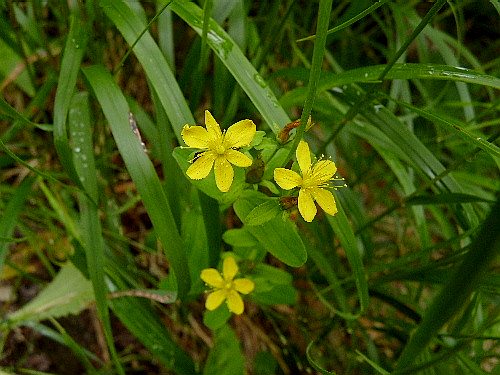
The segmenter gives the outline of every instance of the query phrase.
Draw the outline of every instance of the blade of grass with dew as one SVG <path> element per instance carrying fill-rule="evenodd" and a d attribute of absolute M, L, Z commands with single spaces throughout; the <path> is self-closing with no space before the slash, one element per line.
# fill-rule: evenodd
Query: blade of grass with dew
<path fill-rule="evenodd" d="M 186 124 L 194 124 L 195 121 L 168 63 L 156 43 L 148 32 L 144 32 L 146 25 L 141 20 L 129 7 L 126 1 L 122 0 L 101 0 L 100 4 L 103 10 L 110 20 L 114 23 L 129 45 L 134 45 L 134 53 L 139 61 L 156 92 L 160 101 L 161 102 L 173 128 L 178 141 L 182 144 L 181 129 Z"/>
<path fill-rule="evenodd" d="M 275 134 L 285 125 L 291 121 L 283 109 L 279 104 L 274 94 L 260 75 L 244 55 L 236 44 L 223 29 L 214 20 L 210 20 L 210 27 L 207 36 L 207 40 L 208 44 L 219 58 L 225 65 L 256 107 L 259 112 Z M 203 18 L 202 10 L 195 4 L 191 2 L 174 2 L 171 6 L 172 10 L 195 30 L 200 36 L 202 32 Z"/>
<path fill-rule="evenodd" d="M 405 346 L 397 362 L 396 373 L 410 366 L 418 355 L 424 350 L 432 339 L 446 322 L 462 308 L 467 299 L 477 288 L 482 278 L 487 272 L 491 262 L 499 255 L 500 247 L 500 210 L 500 199 L 491 209 L 490 213 L 482 225 L 481 229 L 464 258 L 461 264 L 454 270 L 452 275 L 439 294 L 434 299 L 426 311 L 422 321 L 411 336 L 409 341 Z"/>
<path fill-rule="evenodd" d="M 394 101 L 398 104 L 427 119 L 437 125 L 442 127 L 447 130 L 463 139 L 464 141 L 472 146 L 477 146 L 494 158 L 500 158 L 500 148 L 482 137 L 477 137 L 466 129 L 465 126 L 460 126 L 457 122 L 444 118 L 429 111 L 423 110 L 410 104 L 399 101 Z"/>
<path fill-rule="evenodd" d="M 28 198 L 34 181 L 34 177 L 28 177 L 18 186 L 9 200 L 4 210 L 0 219 L 0 238 L 10 238 L 13 236 L 13 232 L 20 214 L 24 209 L 26 201 Z M 0 241 L 0 274 L 2 273 L 3 267 L 9 247 L 9 242 Z"/>
<path fill-rule="evenodd" d="M 441 8 L 445 4 L 447 0 L 436 0 L 436 1 L 425 15 L 420 21 L 413 31 L 411 35 L 409 35 L 393 56 L 389 60 L 384 69 L 379 76 L 377 80 L 382 80 L 392 68 L 394 65 L 405 52 L 411 44 L 422 31 L 431 21 L 431 20 L 438 12 Z"/>
<path fill-rule="evenodd" d="M 213 9 L 213 0 L 205 0 L 203 6 L 203 23 L 201 39 L 200 53 L 198 65 L 192 73 L 190 106 L 194 109 L 199 108 L 199 103 L 202 97 L 204 89 L 209 58 L 209 54 L 210 50 L 207 44 L 207 37 L 211 16 Z"/>
<path fill-rule="evenodd" d="M 500 79 L 496 77 L 465 68 L 438 64 L 422 63 L 405 63 L 403 64 L 395 64 L 391 70 L 385 75 L 384 80 L 403 79 L 445 80 L 456 81 L 475 84 L 500 89 Z M 346 85 L 353 83 L 379 83 L 378 78 L 384 70 L 385 65 L 375 65 L 371 66 L 353 69 L 338 73 L 323 72 L 318 89 L 319 92 Z M 280 98 L 280 103 L 286 108 L 297 104 L 298 101 L 305 100 L 306 94 L 306 87 L 301 87 L 289 91 Z M 271 77 L 279 77 L 305 80 L 307 76 L 307 70 L 300 68 L 293 68 L 291 69 L 283 69 L 274 73 Z"/>
<path fill-rule="evenodd" d="M 114 342 L 107 300 L 108 289 L 105 283 L 105 267 L 104 242 L 98 207 L 98 192 L 96 171 L 94 157 L 94 149 L 92 139 L 92 130 L 88 93 L 80 92 L 73 95 L 68 107 L 68 126 L 71 136 L 70 142 L 73 146 L 73 164 L 79 180 L 85 190 L 85 195 L 83 192 L 78 194 L 80 217 L 81 243 L 85 251 L 87 268 L 93 288 L 98 316 L 103 325 L 104 335 L 117 372 L 121 374 L 125 374 L 119 359 Z"/>
<path fill-rule="evenodd" d="M 459 66 L 459 61 L 456 55 L 456 51 L 449 46 L 444 40 L 441 33 L 434 32 L 433 27 L 429 24 L 422 32 L 422 34 L 425 38 L 427 43 L 431 43 L 435 48 L 436 52 L 441 56 L 445 63 L 451 66 Z M 460 82 L 455 82 L 457 92 L 463 104 L 463 113 L 466 121 L 472 121 L 475 117 L 474 108 L 471 103 L 472 101 L 468 86 Z M 420 22 L 420 18 L 414 10 L 405 10 L 404 17 L 405 22 L 409 22 L 415 25 Z"/>
<path fill-rule="evenodd" d="M 187 260 L 183 245 L 168 202 L 158 177 L 151 162 L 145 153 L 140 142 L 131 131 L 128 119 L 128 105 L 119 88 L 113 80 L 110 74 L 101 66 L 93 66 L 84 69 L 84 73 L 98 100 L 109 124 L 121 155 L 130 174 L 142 198 L 147 211 L 153 224 L 155 231 L 163 246 L 166 255 L 171 265 L 177 281 L 179 298 L 183 298 L 189 290 L 190 279 L 187 267 Z"/>
<path fill-rule="evenodd" d="M 70 29 L 66 41 L 62 59 L 57 89 L 54 101 L 54 145 L 60 161 L 66 171 L 75 184 L 81 186 L 80 181 L 74 167 L 71 147 L 68 140 L 67 119 L 70 103 L 76 85 L 78 73 L 80 69 L 82 60 L 85 53 L 89 35 L 86 24 L 80 18 L 79 14 L 76 11 L 71 17 Z"/>

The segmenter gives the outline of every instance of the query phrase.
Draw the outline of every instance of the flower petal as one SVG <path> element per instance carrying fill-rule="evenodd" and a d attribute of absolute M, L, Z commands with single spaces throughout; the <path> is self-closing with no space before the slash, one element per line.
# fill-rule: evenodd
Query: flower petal
<path fill-rule="evenodd" d="M 237 279 L 233 281 L 234 289 L 239 292 L 243 294 L 247 294 L 253 291 L 255 286 L 254 282 L 252 280 L 245 278 L 240 278 L 242 279 Z"/>
<path fill-rule="evenodd" d="M 230 188 L 233 181 L 234 176 L 234 172 L 232 167 L 230 163 L 226 159 L 224 156 L 219 156 L 215 161 L 214 172 L 215 170 L 215 180 L 217 186 L 221 192 L 227 192 Z"/>
<path fill-rule="evenodd" d="M 224 136 L 223 144 L 225 148 L 237 148 L 249 145 L 252 141 L 256 133 L 256 126 L 252 120 L 245 119 L 247 120 L 242 120 L 230 126 Z"/>
<path fill-rule="evenodd" d="M 229 256 L 224 259 L 223 266 L 223 277 L 225 281 L 232 281 L 235 276 L 238 272 L 238 267 L 234 257 L 230 256 Z"/>
<path fill-rule="evenodd" d="M 223 278 L 220 273 L 215 269 L 213 268 L 203 269 L 200 275 L 200 278 L 206 283 L 210 286 L 217 288 L 223 288 L 225 284 Z"/>
<path fill-rule="evenodd" d="M 311 194 L 314 199 L 323 210 L 327 213 L 333 216 L 337 213 L 337 209 L 335 200 L 332 193 L 325 189 L 317 188 L 313 188 L 315 189 L 310 189 Z"/>
<path fill-rule="evenodd" d="M 206 129 L 200 126 L 193 126 L 185 125 L 181 131 L 181 135 L 185 143 L 190 147 L 204 149 L 208 147 L 207 139 L 208 141 L 208 133 Z"/>
<path fill-rule="evenodd" d="M 300 141 L 296 151 L 296 157 L 301 171 L 303 175 L 307 173 L 309 170 L 311 166 L 311 159 L 309 145 L 304 141 Z"/>
<path fill-rule="evenodd" d="M 195 160 L 191 166 L 187 169 L 186 173 L 189 178 L 197 180 L 205 178 L 209 174 L 211 170 L 215 160 L 215 156 L 212 152 L 208 151 L 209 152 L 205 152 Z"/>
<path fill-rule="evenodd" d="M 206 300 L 205 305 L 206 308 L 211 311 L 214 310 L 219 307 L 226 298 L 227 297 L 226 292 L 226 291 L 222 289 L 223 290 L 217 290 L 209 294 Z"/>
<path fill-rule="evenodd" d="M 227 149 L 225 153 L 226 158 L 230 163 L 240 167 L 248 167 L 253 164 L 252 163 L 252 159 L 240 152 L 232 149 Z"/>
<path fill-rule="evenodd" d="M 337 170 L 336 166 L 334 162 L 330 160 L 320 160 L 313 166 L 311 174 L 311 179 L 317 181 L 319 185 L 323 184 L 331 180 Z"/>
<path fill-rule="evenodd" d="M 210 138 L 206 141 L 214 141 L 222 138 L 222 133 L 219 125 L 208 110 L 206 110 L 205 113 L 205 123 L 208 133 L 208 138 Z"/>
<path fill-rule="evenodd" d="M 232 290 L 227 294 L 227 298 L 226 300 L 229 310 L 235 314 L 240 315 L 244 310 L 244 306 L 243 301 L 241 297 L 236 291 Z"/>
<path fill-rule="evenodd" d="M 300 189 L 298 199 L 298 204 L 299 212 L 306 222 L 311 222 L 314 218 L 317 212 L 317 209 L 314 202 L 313 198 L 308 190 L 304 189 Z"/>
<path fill-rule="evenodd" d="M 302 178 L 299 174 L 294 171 L 288 169 L 282 168 L 276 168 L 274 171 L 274 179 L 279 186 L 283 189 L 288 190 L 292 189 L 298 186 L 302 183 Z"/>

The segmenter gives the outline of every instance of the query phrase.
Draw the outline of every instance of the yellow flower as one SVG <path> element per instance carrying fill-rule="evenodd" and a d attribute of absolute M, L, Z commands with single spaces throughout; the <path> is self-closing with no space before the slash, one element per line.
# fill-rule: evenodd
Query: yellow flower
<path fill-rule="evenodd" d="M 242 313 L 244 309 L 243 301 L 239 293 L 247 294 L 253 291 L 254 287 L 254 282 L 246 278 L 234 279 L 239 270 L 235 260 L 231 255 L 224 259 L 222 276 L 215 268 L 210 268 L 202 270 L 201 275 L 201 279 L 214 289 L 208 296 L 206 300 L 205 306 L 209 311 L 214 310 L 220 306 L 225 300 L 230 311 L 238 315 Z"/>
<path fill-rule="evenodd" d="M 187 169 L 186 173 L 189 178 L 197 180 L 207 177 L 214 165 L 214 169 L 216 185 L 220 191 L 226 192 L 230 189 L 234 176 L 234 172 L 231 164 L 241 167 L 249 167 L 252 163 L 252 159 L 235 149 L 249 145 L 252 141 L 256 133 L 256 127 L 252 120 L 243 120 L 236 123 L 229 127 L 227 132 L 222 133 L 220 127 L 209 111 L 205 111 L 205 121 L 206 129 L 201 126 L 193 126 L 185 125 L 181 133 L 183 140 L 189 147 L 201 149 L 202 153 L 192 160 L 192 165 Z"/>
<path fill-rule="evenodd" d="M 305 141 L 300 141 L 296 151 L 296 156 L 302 176 L 294 171 L 283 168 L 276 168 L 274 171 L 274 178 L 277 184 L 283 189 L 289 190 L 299 186 L 298 205 L 299 211 L 305 221 L 310 222 L 314 219 L 317 211 L 314 201 L 316 201 L 323 210 L 330 215 L 334 215 L 337 211 L 335 200 L 332 193 L 324 188 L 329 186 L 330 181 L 334 180 L 333 177 L 337 169 L 333 161 L 329 160 L 320 160 L 312 165 L 309 147 Z"/>

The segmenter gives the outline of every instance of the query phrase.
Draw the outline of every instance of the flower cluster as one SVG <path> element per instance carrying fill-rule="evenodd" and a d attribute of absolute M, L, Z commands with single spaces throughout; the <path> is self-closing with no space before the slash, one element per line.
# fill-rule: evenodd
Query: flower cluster
<path fill-rule="evenodd" d="M 205 126 L 185 125 L 182 130 L 181 135 L 188 148 L 197 149 L 185 173 L 190 178 L 196 180 L 204 179 L 214 170 L 216 187 L 222 192 L 228 192 L 231 188 L 234 178 L 233 166 L 245 168 L 252 166 L 248 171 L 246 178 L 247 183 L 260 183 L 274 193 L 280 193 L 275 185 L 268 181 L 261 181 L 266 167 L 261 155 L 254 161 L 251 157 L 248 149 L 254 142 L 263 147 L 259 141 L 254 141 L 257 131 L 253 121 L 246 119 L 233 124 L 224 133 L 209 111 L 205 111 Z M 283 168 L 276 168 L 272 171 L 275 183 L 283 190 L 293 190 L 292 194 L 280 197 L 281 202 L 294 202 L 286 209 L 296 206 L 305 221 L 311 222 L 317 214 L 317 203 L 327 214 L 334 215 L 338 212 L 333 194 L 327 189 L 338 187 L 331 185 L 337 170 L 334 162 L 328 159 L 313 160 L 308 143 L 301 140 L 296 150 L 296 157 L 298 168 L 291 169 Z M 256 285 L 249 278 L 236 278 L 239 269 L 234 257 L 229 255 L 224 258 L 221 272 L 214 268 L 208 268 L 201 271 L 200 278 L 212 289 L 206 299 L 205 306 L 208 311 L 217 310 L 225 301 L 229 311 L 237 315 L 242 314 L 244 310 L 244 304 L 242 296 L 252 292 Z M 285 126 L 278 138 L 283 143 L 289 139 L 291 130 L 300 125 L 299 120 Z M 312 122 L 309 118 L 308 127 L 312 126 Z M 268 141 L 268 145 L 273 143 Z"/>
<path fill-rule="evenodd" d="M 205 111 L 205 127 L 185 125 L 181 133 L 183 139 L 189 148 L 199 149 L 186 172 L 189 178 L 196 180 L 202 179 L 208 176 L 213 168 L 214 170 L 216 186 L 222 192 L 228 192 L 233 182 L 234 176 L 233 165 L 239 167 L 248 167 L 252 165 L 252 159 L 237 149 L 250 145 L 256 133 L 256 127 L 253 121 L 247 119 L 238 122 L 229 127 L 226 132 L 222 132 L 219 125 L 209 111 Z M 305 141 L 300 141 L 296 151 L 296 158 L 300 170 L 300 174 L 290 169 L 278 168 L 274 169 L 274 180 L 283 190 L 290 190 L 298 188 L 298 209 L 305 221 L 311 222 L 317 213 L 316 202 L 327 214 L 334 215 L 337 211 L 336 203 L 332 193 L 326 189 L 332 187 L 331 182 L 335 180 L 334 176 L 337 170 L 334 162 L 330 160 L 320 159 L 313 164 L 309 147 Z"/>

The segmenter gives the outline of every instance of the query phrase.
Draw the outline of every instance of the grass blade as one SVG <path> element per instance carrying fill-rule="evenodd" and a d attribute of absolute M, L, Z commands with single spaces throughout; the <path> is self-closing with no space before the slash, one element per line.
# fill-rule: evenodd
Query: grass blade
<path fill-rule="evenodd" d="M 420 353 L 426 348 L 428 344 L 446 322 L 461 309 L 466 301 L 478 286 L 482 276 L 486 274 L 490 263 L 499 255 L 500 245 L 500 204 L 500 200 L 492 207 L 489 215 L 483 224 L 482 228 L 462 262 L 452 275 L 439 294 L 433 301 L 427 310 L 422 321 L 410 338 L 397 362 L 396 370 L 402 370 L 411 365 Z"/>
<path fill-rule="evenodd" d="M 214 20 L 210 20 L 209 30 L 207 36 L 207 43 L 228 69 L 256 107 L 259 112 L 275 134 L 285 125 L 290 122 L 290 119 L 278 102 L 274 94 L 260 75 L 244 55 L 236 44 L 224 30 Z M 203 12 L 197 5 L 192 2 L 176 2 L 171 5 L 172 10 L 195 30 L 200 35 L 202 34 L 203 18 Z"/>
<path fill-rule="evenodd" d="M 154 226 L 156 233 L 162 244 L 166 255 L 172 267 L 177 281 L 179 298 L 183 298 L 189 290 L 190 280 L 185 252 L 169 204 L 157 175 L 151 162 L 145 153 L 140 142 L 131 131 L 128 119 L 129 110 L 125 98 L 109 73 L 101 66 L 93 66 L 84 69 L 84 73 L 98 100 L 107 119 L 119 150 L 124 160 L 126 166 L 143 200 L 144 204 Z"/>
<path fill-rule="evenodd" d="M 120 0 L 102 0 L 100 3 L 103 10 L 110 19 L 116 26 L 130 46 L 134 44 L 134 53 L 144 69 L 146 74 L 155 90 L 168 116 L 178 141 L 182 143 L 181 133 L 182 127 L 186 124 L 192 124 L 196 123 L 165 57 L 160 50 L 158 46 L 148 32 L 143 33 L 146 26 L 141 20 L 129 7 L 126 1 Z"/>
<path fill-rule="evenodd" d="M 70 30 L 66 42 L 61 65 L 58 84 L 54 102 L 54 145 L 61 163 L 73 182 L 80 186 L 80 181 L 75 170 L 73 163 L 72 151 L 69 144 L 66 121 L 73 92 L 75 88 L 78 74 L 86 48 L 89 33 L 86 26 L 80 18 L 78 14 L 74 14 L 71 19 Z"/>
<path fill-rule="evenodd" d="M 87 93 L 77 93 L 72 98 L 69 108 L 68 122 L 73 144 L 73 163 L 79 179 L 85 189 L 86 194 L 80 192 L 79 197 L 81 242 L 85 251 L 87 267 L 94 293 L 97 311 L 102 324 L 106 341 L 118 373 L 125 374 L 117 354 L 112 333 L 107 298 L 108 289 L 105 283 L 105 277 L 104 268 L 105 264 L 104 243 L 99 213 L 97 204 L 98 200 L 98 193 L 96 172 L 94 158 L 94 151 L 92 139 L 92 131 L 90 115 L 90 109 Z"/>

